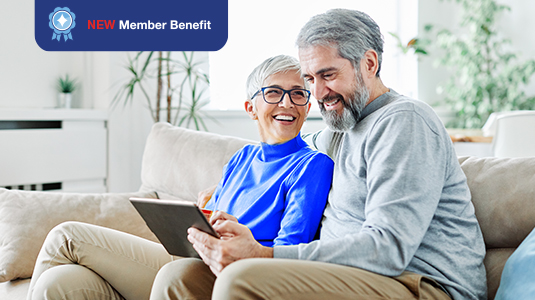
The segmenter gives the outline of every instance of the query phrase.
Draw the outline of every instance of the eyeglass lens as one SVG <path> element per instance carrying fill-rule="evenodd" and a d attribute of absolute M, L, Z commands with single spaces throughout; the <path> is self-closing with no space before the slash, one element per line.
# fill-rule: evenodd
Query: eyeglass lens
<path fill-rule="evenodd" d="M 307 105 L 309 98 L 309 93 L 307 90 L 301 89 L 284 90 L 280 88 L 276 87 L 268 87 L 263 89 L 263 95 L 266 102 L 271 104 L 275 104 L 280 102 L 284 96 L 285 93 L 288 93 L 292 102 L 296 105 Z"/>

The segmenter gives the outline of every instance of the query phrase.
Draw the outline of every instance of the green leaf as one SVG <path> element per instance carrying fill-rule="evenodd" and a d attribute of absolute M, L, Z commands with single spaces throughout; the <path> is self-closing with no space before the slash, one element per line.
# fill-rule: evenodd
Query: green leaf
<path fill-rule="evenodd" d="M 154 121 L 158 121 L 156 116 L 158 112 L 169 109 L 174 115 L 171 121 L 176 125 L 183 125 L 198 124 L 198 129 L 202 124 L 202 111 L 200 110 L 204 105 L 204 93 L 207 89 L 209 84 L 209 77 L 200 68 L 203 62 L 195 58 L 194 52 L 175 52 L 173 56 L 161 57 L 154 55 L 154 52 L 137 52 L 133 58 L 129 56 L 125 69 L 129 72 L 129 77 L 125 83 L 119 87 L 112 100 L 111 106 L 114 108 L 121 102 L 125 105 L 134 103 L 137 99 L 136 96 L 141 90 L 141 94 L 145 101 L 145 105 L 149 110 Z M 149 96 L 149 91 L 152 95 L 152 90 L 146 90 L 144 86 L 157 86 L 157 81 L 159 77 L 162 81 L 162 89 L 161 93 L 164 97 L 171 96 L 172 102 L 171 107 L 155 108 L 156 98 Z M 157 65 L 163 62 L 167 65 L 164 70 L 159 75 L 157 71 Z M 191 104 L 184 108 L 183 103 L 189 103 Z M 173 82 L 166 83 L 168 80 Z"/>
<path fill-rule="evenodd" d="M 452 71 L 452 76 L 447 82 L 439 87 L 444 95 L 445 102 L 456 112 L 456 116 L 450 125 L 472 128 L 480 127 L 491 112 L 504 110 L 535 109 L 535 101 L 524 93 L 521 87 L 527 84 L 535 72 L 535 61 L 517 62 L 518 58 L 517 54 L 511 50 L 509 39 L 501 37 L 496 21 L 499 14 L 503 11 L 510 11 L 510 7 L 497 4 L 496 0 L 456 0 L 461 6 L 461 29 L 454 34 L 445 28 L 438 31 L 433 42 L 439 49 L 444 50 L 444 55 L 436 61 L 435 65 L 444 67 Z M 415 52 L 419 50 L 416 46 Z"/>
<path fill-rule="evenodd" d="M 67 73 L 64 77 L 59 77 L 57 81 L 57 88 L 60 93 L 71 93 L 75 91 L 77 87 L 77 80 L 75 79 L 71 79 Z"/>

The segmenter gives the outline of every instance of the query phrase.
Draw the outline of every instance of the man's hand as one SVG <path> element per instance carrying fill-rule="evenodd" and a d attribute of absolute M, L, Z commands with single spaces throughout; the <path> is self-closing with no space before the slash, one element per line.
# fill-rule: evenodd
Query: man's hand
<path fill-rule="evenodd" d="M 216 276 L 227 266 L 235 261 L 246 258 L 264 257 L 269 258 L 273 258 L 273 248 L 263 246 L 255 240 L 251 232 L 246 226 L 233 221 L 226 220 L 216 222 L 213 228 L 221 235 L 221 239 L 216 238 L 208 234 L 194 228 L 188 228 L 188 240 L 192 243 L 194 248 Z"/>
<path fill-rule="evenodd" d="M 198 194 L 197 205 L 200 208 L 204 208 L 209 200 L 210 200 L 217 186 L 218 185 L 215 185 L 199 192 Z"/>

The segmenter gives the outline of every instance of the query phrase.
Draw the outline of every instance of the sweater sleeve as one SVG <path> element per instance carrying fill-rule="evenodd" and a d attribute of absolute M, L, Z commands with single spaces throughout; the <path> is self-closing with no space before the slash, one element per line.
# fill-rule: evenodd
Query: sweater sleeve
<path fill-rule="evenodd" d="M 299 165 L 292 173 L 284 183 L 288 189 L 285 201 L 285 208 L 281 220 L 280 229 L 277 236 L 274 240 L 274 245 L 292 245 L 302 243 L 307 243 L 313 240 L 318 230 L 326 203 L 332 180 L 334 162 L 327 156 L 316 151 L 310 158 Z"/>
<path fill-rule="evenodd" d="M 388 276 L 396 276 L 403 272 L 413 258 L 429 227 L 441 197 L 446 169 L 446 148 L 440 135 L 427 123 L 425 118 L 412 110 L 401 110 L 384 116 L 372 127 L 365 138 L 362 152 L 356 155 L 362 155 L 365 163 L 367 194 L 365 198 L 355 198 L 348 201 L 365 201 L 365 219 L 360 230 L 355 233 L 326 240 L 321 239 L 308 244 L 274 247 L 274 257 L 322 261 L 357 267 Z M 330 199 L 331 202 L 338 199 Z"/>

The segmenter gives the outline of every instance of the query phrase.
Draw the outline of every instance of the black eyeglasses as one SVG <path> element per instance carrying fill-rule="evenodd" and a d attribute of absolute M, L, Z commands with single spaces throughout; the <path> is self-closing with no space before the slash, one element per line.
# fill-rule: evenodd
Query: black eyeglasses
<path fill-rule="evenodd" d="M 269 104 L 277 104 L 282 101 L 287 92 L 289 96 L 291 101 L 294 105 L 300 106 L 304 106 L 308 104 L 310 98 L 311 92 L 305 89 L 295 89 L 287 90 L 277 87 L 263 87 L 255 93 L 250 99 L 254 99 L 261 91 L 263 96 L 264 101 Z"/>

